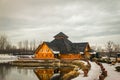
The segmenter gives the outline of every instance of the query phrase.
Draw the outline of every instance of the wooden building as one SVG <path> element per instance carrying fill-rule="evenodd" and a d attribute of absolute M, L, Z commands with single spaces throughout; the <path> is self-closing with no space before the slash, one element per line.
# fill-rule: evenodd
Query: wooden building
<path fill-rule="evenodd" d="M 52 51 L 44 41 L 40 46 L 39 44 L 39 46 L 35 52 L 35 59 L 54 59 L 54 53 Z"/>
<path fill-rule="evenodd" d="M 43 42 L 38 48 L 35 52 L 35 58 L 40 59 L 52 59 L 57 56 L 57 58 L 62 59 L 75 59 L 88 58 L 90 57 L 90 53 L 89 52 L 91 48 L 90 47 L 88 42 L 80 43 L 75 43 L 71 42 L 68 38 L 68 36 L 61 32 L 60 33 L 54 36 L 54 40 L 53 40 L 50 42 Z"/>
<path fill-rule="evenodd" d="M 37 68 L 35 69 L 34 70 L 35 75 L 36 74 L 39 79 L 40 80 L 50 80 L 50 79 L 54 74 L 54 69 L 50 68 L 46 69 L 47 68 L 43 69 L 45 68 Z"/>

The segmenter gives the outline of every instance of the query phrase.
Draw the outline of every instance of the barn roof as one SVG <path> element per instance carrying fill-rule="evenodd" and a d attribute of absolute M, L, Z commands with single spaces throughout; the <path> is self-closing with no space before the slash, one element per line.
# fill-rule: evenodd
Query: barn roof
<path fill-rule="evenodd" d="M 69 53 L 71 49 L 72 42 L 65 38 L 60 38 L 62 39 L 54 39 L 54 40 L 50 42 L 46 42 L 49 47 L 53 50 L 56 51 L 60 51 L 60 53 Z"/>
<path fill-rule="evenodd" d="M 54 40 L 50 42 L 46 42 L 47 45 L 54 51 L 61 51 L 59 52 L 63 54 L 66 53 L 77 53 L 84 52 L 87 46 L 88 46 L 90 45 L 86 42 L 87 43 L 72 43 L 71 41 L 64 39 L 58 39 L 56 40 L 55 38 Z"/>
<path fill-rule="evenodd" d="M 67 38 L 69 37 L 62 32 L 61 32 L 59 33 L 58 34 L 54 36 L 54 38 L 63 37 L 63 38 Z"/>
<path fill-rule="evenodd" d="M 53 37 L 55 37 L 55 38 L 55 39 L 50 42 L 45 42 L 49 47 L 50 48 L 54 51 L 58 51 L 62 54 L 73 53 L 77 53 L 84 52 L 87 46 L 90 48 L 89 43 L 88 42 L 78 43 L 72 43 L 68 38 L 68 36 L 61 32 Z M 60 38 L 56 38 L 56 37 L 62 37 Z"/>
<path fill-rule="evenodd" d="M 82 43 L 73 43 L 73 47 L 74 47 L 78 50 L 80 51 L 78 52 L 84 52 L 87 45 L 88 47 L 89 45 L 89 43 L 88 42 L 84 42 Z"/>

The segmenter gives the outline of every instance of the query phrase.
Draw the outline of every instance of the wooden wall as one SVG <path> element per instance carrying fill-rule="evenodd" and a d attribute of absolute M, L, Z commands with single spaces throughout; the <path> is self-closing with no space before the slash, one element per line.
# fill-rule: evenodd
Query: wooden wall
<path fill-rule="evenodd" d="M 60 54 L 60 59 L 81 59 L 81 55 L 79 54 Z"/>
<path fill-rule="evenodd" d="M 36 50 L 35 54 L 35 58 L 38 59 L 54 59 L 54 55 L 51 49 L 44 43 L 40 46 L 39 46 L 38 50 Z"/>

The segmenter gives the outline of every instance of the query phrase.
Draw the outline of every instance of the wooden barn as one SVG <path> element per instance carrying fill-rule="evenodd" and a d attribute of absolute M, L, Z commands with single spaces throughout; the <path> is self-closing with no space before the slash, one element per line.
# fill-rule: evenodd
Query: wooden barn
<path fill-rule="evenodd" d="M 51 59 L 55 58 L 64 59 L 75 59 L 88 58 L 90 57 L 90 53 L 89 52 L 91 48 L 90 47 L 88 42 L 80 43 L 72 43 L 68 38 L 68 36 L 61 32 L 60 33 L 54 36 L 54 40 L 53 40 L 50 42 L 44 42 L 41 44 L 40 45 L 36 51 L 35 52 L 35 58 L 40 59 Z"/>
<path fill-rule="evenodd" d="M 40 46 L 36 49 L 35 54 L 35 58 L 38 59 L 54 59 L 54 53 L 53 52 L 44 41 L 41 45 L 38 45 Z"/>

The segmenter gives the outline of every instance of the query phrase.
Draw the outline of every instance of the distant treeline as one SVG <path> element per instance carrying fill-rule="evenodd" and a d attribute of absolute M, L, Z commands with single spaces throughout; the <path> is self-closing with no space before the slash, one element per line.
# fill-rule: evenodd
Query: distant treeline
<path fill-rule="evenodd" d="M 29 41 L 27 40 L 19 41 L 15 44 L 17 45 L 13 45 L 10 41 L 12 40 L 9 40 L 7 36 L 4 34 L 2 35 L 0 35 L 0 53 L 3 54 L 7 53 L 8 55 L 8 53 L 13 54 L 32 54 L 36 49 L 38 45 L 36 47 L 36 40 Z"/>
<path fill-rule="evenodd" d="M 15 49 L 11 49 L 9 50 L 0 50 L 0 54 L 6 54 L 19 55 L 33 55 L 34 53 L 34 51 L 32 50 L 25 50 Z"/>
<path fill-rule="evenodd" d="M 99 56 L 105 56 L 116 57 L 118 55 L 120 55 L 120 52 L 110 52 L 112 53 L 108 52 L 97 52 Z M 110 54 L 111 54 L 111 55 L 110 56 Z"/>
<path fill-rule="evenodd" d="M 7 35 L 3 34 L 1 35 L 0 36 L 0 53 L 3 53 L 1 54 L 6 53 L 21 54 L 26 54 L 33 53 L 36 49 L 40 43 L 39 41 L 37 44 L 36 40 L 28 41 L 30 40 L 26 40 L 18 41 L 16 44 L 18 45 L 14 45 L 9 41 L 12 41 L 8 39 Z M 116 43 L 112 41 L 110 41 L 106 42 L 107 43 L 103 46 L 98 46 L 100 47 L 92 46 L 94 47 L 91 46 L 92 49 L 98 52 L 108 52 L 110 57 L 111 55 L 111 53 L 114 52 L 120 52 L 120 44 L 116 44 Z M 105 49 L 102 49 L 102 47 L 105 47 Z"/>

